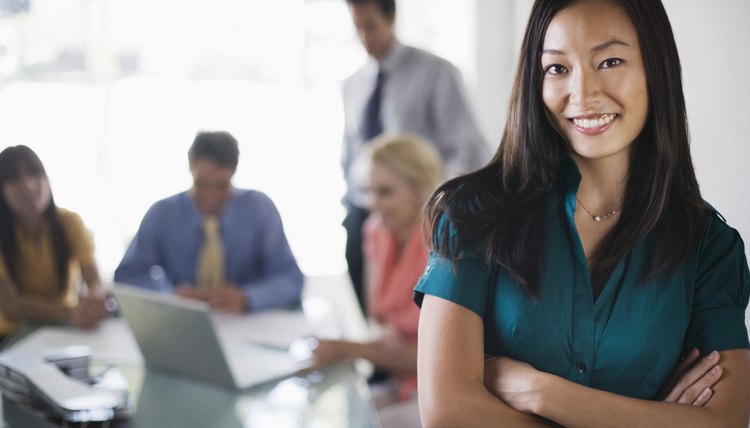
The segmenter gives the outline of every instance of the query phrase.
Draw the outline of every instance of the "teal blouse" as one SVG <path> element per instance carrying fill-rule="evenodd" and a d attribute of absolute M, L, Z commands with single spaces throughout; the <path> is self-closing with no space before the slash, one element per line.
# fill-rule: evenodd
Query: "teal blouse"
<path fill-rule="evenodd" d="M 425 271 L 415 289 L 415 300 L 419 305 L 426 293 L 461 305 L 478 314 L 484 321 L 485 353 L 505 356 L 526 362 L 538 369 L 590 387 L 632 397 L 653 399 L 687 350 L 697 346 L 702 353 L 750 347 L 744 319 L 750 291 L 750 275 L 742 241 L 737 231 L 728 226 L 714 210 L 708 219 L 703 236 L 693 256 L 668 277 L 664 275 L 647 283 L 641 282 L 639 276 L 646 262 L 648 238 L 637 244 L 619 263 L 598 297 L 594 301 L 588 267 L 574 221 L 575 197 L 581 176 L 572 160 L 566 159 L 561 164 L 561 184 L 557 190 L 550 192 L 545 251 L 541 266 L 540 298 L 531 297 L 501 268 L 490 285 L 492 271 L 481 259 L 461 258 L 454 265 L 432 253 Z"/>

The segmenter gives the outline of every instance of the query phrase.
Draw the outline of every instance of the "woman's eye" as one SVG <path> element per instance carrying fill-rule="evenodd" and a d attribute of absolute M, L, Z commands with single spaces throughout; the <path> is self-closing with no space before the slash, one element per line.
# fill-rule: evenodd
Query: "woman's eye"
<path fill-rule="evenodd" d="M 615 67 L 623 63 L 625 61 L 619 58 L 610 58 L 605 60 L 600 64 L 600 68 L 610 68 Z"/>
<path fill-rule="evenodd" d="M 568 70 L 563 66 L 559 64 L 552 64 L 545 67 L 544 70 L 546 74 L 557 75 L 566 73 Z"/>

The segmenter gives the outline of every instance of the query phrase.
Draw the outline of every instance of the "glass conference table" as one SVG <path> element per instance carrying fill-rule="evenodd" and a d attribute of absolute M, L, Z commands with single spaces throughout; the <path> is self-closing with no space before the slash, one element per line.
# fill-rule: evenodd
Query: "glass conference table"
<path fill-rule="evenodd" d="M 342 365 L 329 368 L 315 375 L 302 378 L 293 377 L 241 391 L 232 391 L 182 377 L 172 376 L 156 370 L 137 367 L 118 367 L 128 380 L 130 396 L 133 401 L 131 418 L 105 425 L 91 423 L 89 427 L 103 426 L 118 427 L 225 427 L 229 428 L 254 427 L 378 427 L 378 422 L 369 399 L 366 382 L 355 373 L 351 366 Z M 32 412 L 4 400 L 3 409 L 6 426 L 11 428 L 58 427 L 67 425 L 40 418 Z"/>
<path fill-rule="evenodd" d="M 354 364 L 344 363 L 315 372 L 283 378 L 242 390 L 232 390 L 168 373 L 145 365 L 124 321 L 118 318 L 109 320 L 96 332 L 81 333 L 65 327 L 48 327 L 24 332 L 25 336 L 19 343 L 40 342 L 63 345 L 77 344 L 90 345 L 93 350 L 90 370 L 94 373 L 106 367 L 101 362 L 107 360 L 107 367 L 115 367 L 127 381 L 127 388 L 131 402 L 129 418 L 109 424 L 66 425 L 41 418 L 32 411 L 4 399 L 0 416 L 6 427 L 19 428 L 74 426 L 99 427 L 188 427 L 244 428 L 287 427 L 333 428 L 342 427 L 379 427 L 379 423 L 365 378 Z M 321 314 L 337 314 L 334 318 L 346 337 L 355 338 L 359 334 L 351 332 L 353 328 L 362 328 L 364 321 L 351 318 L 351 306 L 347 305 L 345 310 L 335 310 L 336 300 L 342 294 L 324 280 L 322 292 L 337 294 L 335 298 L 325 299 L 315 293 L 315 281 L 307 281 L 304 302 L 306 315 L 310 307 L 314 317 L 321 318 Z"/>

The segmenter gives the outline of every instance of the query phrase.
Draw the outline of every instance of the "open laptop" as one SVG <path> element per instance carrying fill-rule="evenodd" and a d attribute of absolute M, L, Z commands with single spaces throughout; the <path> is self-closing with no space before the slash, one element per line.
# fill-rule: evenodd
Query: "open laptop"
<path fill-rule="evenodd" d="M 286 350 L 240 342 L 231 343 L 219 335 L 212 319 L 209 305 L 203 302 L 186 299 L 173 295 L 117 283 L 113 289 L 121 311 L 133 334 L 146 362 L 152 366 L 204 381 L 230 388 L 242 389 L 295 373 L 301 366 L 292 358 Z"/>

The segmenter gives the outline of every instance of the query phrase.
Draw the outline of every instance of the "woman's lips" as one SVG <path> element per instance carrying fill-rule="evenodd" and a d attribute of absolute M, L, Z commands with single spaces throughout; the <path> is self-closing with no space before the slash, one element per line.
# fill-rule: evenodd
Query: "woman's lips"
<path fill-rule="evenodd" d="M 612 113 L 606 114 L 581 116 L 568 119 L 569 123 L 578 131 L 586 135 L 596 135 L 607 131 L 615 122 L 619 115 Z"/>

